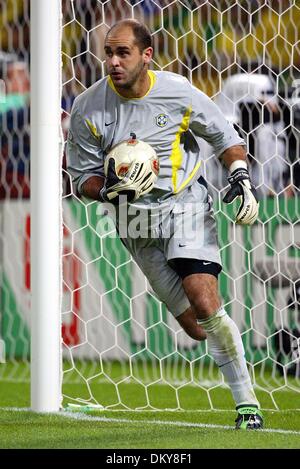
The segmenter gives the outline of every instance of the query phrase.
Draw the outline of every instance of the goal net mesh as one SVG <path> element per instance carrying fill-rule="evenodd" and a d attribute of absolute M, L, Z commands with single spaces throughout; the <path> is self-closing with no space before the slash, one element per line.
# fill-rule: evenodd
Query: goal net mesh
<path fill-rule="evenodd" d="M 63 76 L 62 97 L 62 128 L 66 139 L 72 103 L 75 97 L 105 75 L 103 44 L 108 28 L 119 19 L 135 18 L 146 23 L 152 32 L 154 44 L 154 58 L 150 68 L 180 73 L 214 99 L 247 142 L 251 175 L 260 197 L 260 216 L 253 227 L 241 227 L 233 224 L 235 208 L 221 203 L 227 181 L 225 172 L 204 141 L 202 149 L 203 172 L 214 200 L 223 268 L 220 278 L 220 293 L 227 311 L 237 324 L 242 335 L 250 372 L 262 407 L 271 409 L 300 408 L 300 268 L 299 179 L 300 105 L 300 43 L 299 39 L 300 7 L 298 1 L 156 0 L 63 0 L 62 51 Z M 62 315 L 64 403 L 97 403 L 109 409 L 221 409 L 233 404 L 230 392 L 207 350 L 206 342 L 197 343 L 185 334 L 163 304 L 157 299 L 147 281 L 116 235 L 114 227 L 99 203 L 79 199 L 73 191 L 64 156 L 63 165 L 63 290 Z M 0 228 L 1 244 L 0 379 L 23 382 L 29 380 L 30 308 L 30 277 L 29 84 L 28 80 L 29 36 L 29 1 L 7 1 L 0 12 L 0 110 L 1 132 Z"/>

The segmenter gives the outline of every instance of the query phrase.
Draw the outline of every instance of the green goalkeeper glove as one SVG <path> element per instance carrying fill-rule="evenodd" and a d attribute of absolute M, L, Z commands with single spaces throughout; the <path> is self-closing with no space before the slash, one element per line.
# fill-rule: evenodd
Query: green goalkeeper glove
<path fill-rule="evenodd" d="M 112 158 L 109 163 L 106 181 L 105 184 L 99 193 L 99 200 L 102 202 L 110 202 L 117 206 L 120 203 L 119 196 L 127 197 L 127 202 L 133 202 L 139 198 L 143 194 L 148 192 L 149 188 L 152 184 L 152 180 L 148 180 L 151 176 L 147 170 L 147 166 L 142 162 L 133 162 L 124 177 L 120 180 L 115 171 L 115 163 Z"/>
<path fill-rule="evenodd" d="M 251 184 L 248 170 L 247 170 L 245 162 L 241 162 L 241 167 L 235 168 L 228 178 L 231 187 L 225 195 L 223 199 L 224 203 L 231 203 L 239 196 L 241 200 L 241 204 L 236 215 L 236 219 L 235 220 L 237 224 L 250 225 L 254 223 L 258 216 L 259 205 L 256 191 L 253 185 Z"/>

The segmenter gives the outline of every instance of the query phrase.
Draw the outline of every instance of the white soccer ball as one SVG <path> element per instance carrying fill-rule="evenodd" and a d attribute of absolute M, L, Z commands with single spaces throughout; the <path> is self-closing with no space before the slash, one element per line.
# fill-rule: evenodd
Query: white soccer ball
<path fill-rule="evenodd" d="M 159 171 L 159 159 L 154 149 L 147 143 L 134 137 L 119 143 L 112 148 L 105 159 L 104 166 L 104 172 L 106 177 L 107 177 L 109 162 L 112 158 L 115 163 L 115 170 L 117 177 L 121 180 L 125 175 L 133 162 L 142 162 L 146 164 L 146 174 L 149 174 L 148 183 L 149 181 L 149 187 L 143 194 L 151 191 L 157 179 Z"/>

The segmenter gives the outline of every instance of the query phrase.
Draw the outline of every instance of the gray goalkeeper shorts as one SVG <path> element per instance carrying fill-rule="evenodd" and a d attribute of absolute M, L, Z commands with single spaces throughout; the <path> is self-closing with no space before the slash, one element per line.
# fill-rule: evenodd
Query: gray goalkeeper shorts
<path fill-rule="evenodd" d="M 148 280 L 153 290 L 158 297 L 167 307 L 170 312 L 176 317 L 180 315 L 191 306 L 184 291 L 181 278 L 170 266 L 168 262 L 176 258 L 196 259 L 221 264 L 217 239 L 216 226 L 212 206 L 212 200 L 205 186 L 196 181 L 180 194 L 171 197 L 159 204 L 151 204 L 151 210 L 148 205 L 148 210 L 140 210 L 140 205 L 138 209 L 139 219 L 135 216 L 127 215 L 126 224 L 118 223 L 118 230 L 121 239 Z"/>

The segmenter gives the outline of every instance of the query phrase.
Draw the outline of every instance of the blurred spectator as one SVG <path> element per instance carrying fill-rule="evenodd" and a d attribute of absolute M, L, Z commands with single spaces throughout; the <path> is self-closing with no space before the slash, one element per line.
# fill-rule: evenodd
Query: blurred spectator
<path fill-rule="evenodd" d="M 291 314 L 296 313 L 293 321 L 291 320 L 292 327 L 278 330 L 274 335 L 274 342 L 277 364 L 277 369 L 281 375 L 285 374 L 294 376 L 296 378 L 300 378 L 300 357 L 299 353 L 300 335 L 299 322 L 300 324 L 300 280 L 291 288 L 291 293 L 287 301 L 288 310 Z"/>
<path fill-rule="evenodd" d="M 1 105 L 1 113 L 2 113 L 9 109 L 15 109 L 26 106 L 29 101 L 29 96 L 30 86 L 28 65 L 23 60 L 19 60 L 17 56 L 13 54 L 0 53 L 0 78 L 5 81 L 6 96 L 5 100 Z"/>
<path fill-rule="evenodd" d="M 286 184 L 286 173 L 289 167 L 285 159 L 285 135 L 282 115 L 274 87 L 274 83 L 270 75 L 255 73 L 248 74 L 236 74 L 226 79 L 223 84 L 221 93 L 216 97 L 215 101 L 221 109 L 226 117 L 236 128 L 247 144 L 248 150 L 248 155 L 251 165 L 251 177 L 260 197 L 268 195 L 282 194 Z M 227 185 L 227 172 L 223 169 L 218 161 L 210 159 L 208 167 L 212 164 L 210 179 L 214 180 L 213 184 L 218 190 Z"/>
<path fill-rule="evenodd" d="M 281 106 L 283 112 L 284 124 L 286 128 L 287 138 L 287 152 L 289 163 L 291 168 L 287 184 L 287 188 L 285 192 L 286 196 L 290 197 L 292 196 L 299 195 L 300 191 L 300 81 L 299 78 L 293 82 L 294 86 L 288 88 L 286 95 L 282 96 Z"/>
<path fill-rule="evenodd" d="M 29 100 L 30 86 L 28 66 L 25 61 L 18 59 L 15 55 L 0 53 L 0 79 L 4 80 L 6 93 L 5 98 L 0 106 L 1 154 L 0 169 L 1 173 L 0 186 L 0 198 L 8 198 L 29 197 L 29 159 L 30 155 L 29 120 Z"/>
<path fill-rule="evenodd" d="M 30 41 L 29 28 L 29 8 L 30 0 L 7 0 L 1 2 L 0 11 L 0 50 L 11 53 L 15 53 L 22 59 L 28 63 L 29 61 L 29 49 Z"/>

